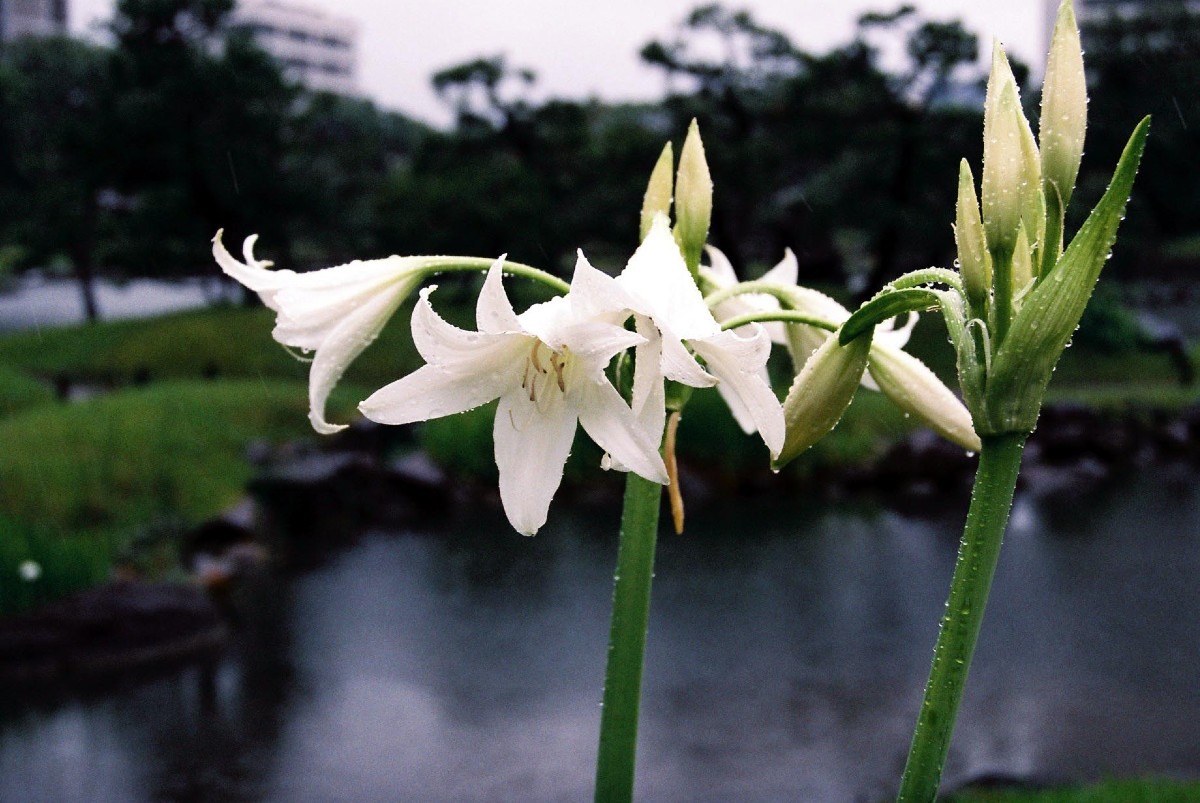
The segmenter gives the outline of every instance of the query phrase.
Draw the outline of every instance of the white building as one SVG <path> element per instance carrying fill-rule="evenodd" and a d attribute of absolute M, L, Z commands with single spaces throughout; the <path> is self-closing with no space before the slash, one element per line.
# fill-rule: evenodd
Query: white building
<path fill-rule="evenodd" d="M 358 93 L 356 74 L 359 26 L 355 20 L 332 15 L 311 7 L 272 0 L 240 0 L 233 13 L 231 24 L 250 30 L 260 46 L 277 60 L 288 77 L 314 90 L 353 95 Z"/>
<path fill-rule="evenodd" d="M 66 34 L 67 12 L 67 0 L 0 0 L 0 41 L 9 41 L 25 35 L 47 36 L 52 35 L 62 35 Z"/>

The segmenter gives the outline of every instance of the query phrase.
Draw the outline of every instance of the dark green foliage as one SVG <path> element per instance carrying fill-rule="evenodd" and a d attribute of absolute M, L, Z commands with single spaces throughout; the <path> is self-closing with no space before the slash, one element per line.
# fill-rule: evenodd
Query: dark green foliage
<path fill-rule="evenodd" d="M 872 287 L 906 270 L 949 263 L 954 252 L 949 220 L 958 158 L 973 149 L 981 130 L 978 41 L 956 21 L 926 20 L 910 8 L 864 16 L 852 41 L 822 54 L 808 53 L 750 14 L 714 4 L 698 7 L 669 35 L 645 45 L 641 57 L 668 75 L 671 94 L 659 105 L 621 105 L 532 98 L 534 75 L 513 59 L 491 54 L 449 66 L 432 77 L 434 86 L 457 117 L 454 129 L 439 132 L 365 101 L 305 91 L 289 84 L 245 31 L 224 25 L 233 0 L 120 0 L 110 49 L 65 40 L 23 41 L 0 50 L 0 262 L 15 269 L 68 263 L 85 282 L 94 272 L 149 276 L 213 271 L 207 241 L 223 226 L 230 244 L 258 231 L 262 250 L 283 267 L 310 268 L 396 253 L 455 253 L 511 257 L 566 275 L 581 246 L 595 263 L 615 270 L 633 249 L 643 184 L 664 139 L 681 137 L 692 117 L 699 118 L 717 188 L 711 239 L 748 273 L 777 262 L 786 246 L 797 252 L 804 281 Z M 1164 3 L 1167 16 L 1119 28 L 1099 21 L 1086 29 L 1094 108 L 1078 208 L 1096 202 L 1106 175 L 1086 171 L 1115 160 L 1132 121 L 1154 111 L 1159 121 L 1134 203 L 1151 207 L 1133 221 L 1121 254 L 1151 268 L 1180 262 L 1181 244 L 1200 230 L 1197 152 L 1200 22 L 1182 3 Z M 906 59 L 884 70 L 879 54 L 900 44 Z"/>
<path fill-rule="evenodd" d="M 1112 266 L 1125 278 L 1168 275 L 1173 270 L 1194 270 L 1197 261 L 1194 255 L 1172 258 L 1171 248 L 1200 232 L 1200 91 L 1200 12 L 1183 0 L 1148 3 L 1135 16 L 1099 16 L 1081 29 L 1087 60 L 1091 121 L 1079 189 L 1086 199 L 1075 207 L 1087 210 L 1101 196 L 1106 178 L 1103 165 L 1114 163 L 1124 144 L 1124 135 L 1145 115 L 1153 115 L 1156 129 L 1147 146 L 1133 203 L 1138 211 L 1122 231 L 1121 246 Z"/>

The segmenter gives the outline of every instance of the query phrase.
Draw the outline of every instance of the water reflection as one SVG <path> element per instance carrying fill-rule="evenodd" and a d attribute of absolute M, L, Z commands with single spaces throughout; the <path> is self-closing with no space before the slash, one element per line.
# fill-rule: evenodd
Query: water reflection
<path fill-rule="evenodd" d="M 0 798 L 30 800 L 576 800 L 590 797 L 614 552 L 615 514 L 559 510 L 543 534 L 531 540 L 510 533 L 499 515 L 485 514 L 448 532 L 375 533 L 315 571 L 261 584 L 241 626 L 241 647 L 219 666 L 56 707 L 11 706 L 0 722 Z M 689 535 L 661 539 L 648 657 L 638 794 L 646 800 L 883 800 L 895 789 L 956 550 L 957 521 L 919 522 L 887 513 L 803 510 L 757 505 L 755 531 L 746 531 L 744 510 L 694 512 Z M 1200 702 L 1194 693 L 1200 626 L 1197 622 L 1200 506 L 1193 476 L 1164 473 L 1102 497 L 1090 511 L 1061 499 L 1019 498 L 948 768 L 949 782 L 989 772 L 1051 778 L 1200 770 Z"/>
<path fill-rule="evenodd" d="M 226 294 L 230 291 L 214 279 L 188 279 L 170 281 L 142 278 L 119 283 L 107 280 L 96 280 L 95 285 L 96 302 L 102 319 L 109 320 L 146 317 L 200 307 L 215 301 L 230 300 Z M 0 333 L 82 323 L 85 319 L 83 300 L 77 283 L 73 280 L 29 276 L 0 287 Z"/>

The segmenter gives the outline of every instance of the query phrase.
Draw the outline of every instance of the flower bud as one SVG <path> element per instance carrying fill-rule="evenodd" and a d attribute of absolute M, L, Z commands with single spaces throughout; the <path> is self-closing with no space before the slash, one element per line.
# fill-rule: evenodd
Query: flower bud
<path fill-rule="evenodd" d="M 1024 160 L 1022 123 L 1023 119 L 1015 84 L 1009 71 L 1007 80 L 996 77 L 1001 68 L 1008 72 L 1007 61 L 999 49 L 999 60 L 994 63 L 985 110 L 984 139 L 984 156 L 981 193 L 982 199 L 982 218 L 989 250 L 994 254 L 1000 253 L 1007 254 L 1014 248 L 1021 215 L 1021 186 Z M 1002 83 L 999 87 L 992 86 L 998 80 Z"/>
<path fill-rule="evenodd" d="M 1080 36 L 1070 0 L 1064 0 L 1058 10 L 1046 67 L 1039 131 L 1046 196 L 1050 196 L 1054 186 L 1061 200 L 1061 208 L 1065 209 L 1073 190 L 1079 169 L 1085 136 L 1087 103 L 1086 84 Z"/>
<path fill-rule="evenodd" d="M 992 279 L 992 266 L 979 209 L 973 177 L 968 163 L 964 158 L 960 164 L 959 188 L 956 209 L 956 222 L 954 230 L 960 269 L 966 291 L 976 317 L 985 317 L 985 306 Z"/>
<path fill-rule="evenodd" d="M 672 185 L 673 149 L 671 143 L 667 141 L 653 169 L 644 195 L 640 221 L 640 234 L 639 241 L 644 241 L 650 230 L 656 215 L 661 214 L 669 218 L 672 199 Z"/>
<path fill-rule="evenodd" d="M 875 343 L 870 350 L 868 369 L 879 388 L 897 407 L 922 421 L 940 435 L 970 451 L 978 451 L 981 447 L 980 439 L 974 430 L 970 413 L 958 398 L 923 362 L 900 349 L 883 343 Z"/>
<path fill-rule="evenodd" d="M 689 270 L 695 275 L 698 270 L 711 219 L 713 186 L 697 124 L 693 119 L 682 147 L 676 182 L 675 210 L 676 214 L 676 238 L 679 243 Z"/>
<path fill-rule="evenodd" d="M 869 334 L 854 339 L 844 346 L 839 345 L 837 337 L 831 337 L 804 363 L 804 367 L 796 377 L 783 405 L 786 428 L 785 442 L 778 458 L 772 461 L 773 468 L 778 469 L 805 451 L 834 428 L 851 402 L 865 370 L 872 340 Z"/>

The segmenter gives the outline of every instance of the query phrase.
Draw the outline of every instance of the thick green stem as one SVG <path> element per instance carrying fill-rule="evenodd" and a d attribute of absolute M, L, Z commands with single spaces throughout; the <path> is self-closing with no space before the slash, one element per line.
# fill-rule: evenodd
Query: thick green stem
<path fill-rule="evenodd" d="M 632 800 L 642 677 L 662 485 L 649 481 L 631 472 L 627 476 L 616 569 L 609 646 L 602 709 L 595 792 L 597 803 L 622 803 Z"/>
<path fill-rule="evenodd" d="M 954 571 L 945 615 L 942 620 L 931 669 L 897 800 L 921 803 L 935 800 L 955 721 L 983 617 L 1012 502 L 1026 434 L 1004 434 L 984 437 L 968 516 Z"/>

